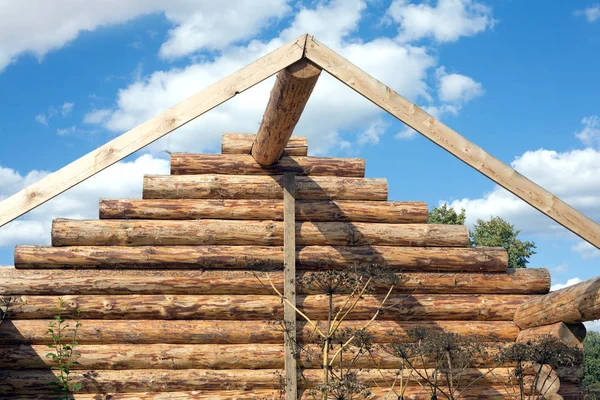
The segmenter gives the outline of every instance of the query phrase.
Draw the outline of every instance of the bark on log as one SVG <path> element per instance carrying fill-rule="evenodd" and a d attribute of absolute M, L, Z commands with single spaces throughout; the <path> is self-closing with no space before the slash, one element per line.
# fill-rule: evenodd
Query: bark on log
<path fill-rule="evenodd" d="M 600 276 L 569 287 L 552 292 L 524 304 L 515 312 L 514 321 L 522 329 L 562 322 L 571 324 L 575 324 L 593 320 L 600 318 Z"/>
<path fill-rule="evenodd" d="M 279 378 L 283 371 L 278 369 L 256 370 L 239 369 L 231 370 L 206 370 L 198 369 L 176 370 L 137 370 L 91 370 L 73 371 L 70 376 L 74 383 L 82 382 L 82 387 L 78 392 L 123 392 L 197 390 L 244 390 L 279 389 Z M 59 371 L 37 370 L 7 371 L 0 371 L 0 394 L 27 393 L 40 393 L 54 387 Z M 478 386 L 491 385 L 495 386 L 511 384 L 512 368 L 502 368 L 489 375 L 488 369 L 467 368 L 462 373 L 463 380 L 468 382 L 477 379 Z M 397 376 L 397 369 L 387 370 L 366 370 L 357 371 L 359 381 L 375 385 L 389 385 Z M 313 388 L 321 383 L 322 374 L 321 370 L 305 370 L 300 381 L 303 388 Z M 425 382 L 410 370 L 403 370 L 400 375 L 411 386 L 419 387 Z M 422 375 L 431 374 L 432 370 L 418 370 Z M 444 378 L 441 374 L 438 382 L 441 386 L 445 384 Z"/>
<path fill-rule="evenodd" d="M 171 153 L 171 175 L 197 175 L 208 174 L 231 175 L 271 175 L 282 174 L 286 172 L 292 172 L 298 175 L 348 177 L 363 178 L 365 174 L 365 159 L 355 158 L 302 157 L 295 157 L 285 156 L 272 165 L 264 166 L 260 164 L 250 155 Z"/>
<path fill-rule="evenodd" d="M 583 351 L 583 346 L 581 342 L 584 339 L 580 339 L 573 333 L 572 329 L 578 332 L 585 332 L 585 326 L 583 324 L 571 325 L 571 328 L 560 321 L 559 323 L 526 329 L 521 331 L 516 341 L 522 343 L 531 342 L 535 342 L 548 335 L 551 336 L 567 346 L 577 348 Z"/>
<path fill-rule="evenodd" d="M 585 399 L 588 392 L 584 384 L 578 383 L 579 384 L 567 383 L 561 383 L 560 390 L 559 388 L 558 394 L 562 396 L 564 400 L 580 400 Z"/>
<path fill-rule="evenodd" d="M 40 295 L 95 294 L 99 295 L 122 294 L 171 294 L 224 295 L 234 293 L 240 295 L 266 295 L 273 294 L 273 289 L 263 283 L 269 282 L 265 272 L 256 271 L 182 270 L 33 270 L 19 270 L 7 267 L 0 269 L 0 282 L 5 282 L 0 288 L 0 296 L 23 295 Z M 398 282 L 394 289 L 394 293 L 442 294 L 536 294 L 545 292 L 551 281 L 545 269 L 518 269 L 506 274 L 447 273 L 431 273 L 405 272 L 396 274 Z M 299 294 L 319 294 L 324 292 L 314 284 L 309 286 L 301 285 L 296 288 Z M 269 272 L 270 279 L 279 290 L 283 290 L 283 273 L 279 271 Z M 373 285 L 372 293 L 386 293 L 390 288 L 385 282 L 377 282 Z M 297 272 L 297 279 L 307 279 L 316 272 Z"/>
<path fill-rule="evenodd" d="M 251 152 L 253 157 L 262 165 L 269 165 L 275 163 L 280 157 L 297 124 L 322 70 L 305 59 L 303 59 L 282 70 L 278 74 L 273 88 Z"/>
<path fill-rule="evenodd" d="M 256 220 L 283 220 L 283 202 L 279 200 L 195 199 L 127 199 L 113 200 L 101 199 L 100 204 L 100 219 L 162 219 L 166 220 L 209 219 Z M 426 203 L 418 202 L 351 201 L 305 200 L 296 201 L 296 221 L 341 221 L 387 223 L 426 223 L 429 215 Z"/>
<path fill-rule="evenodd" d="M 279 246 L 283 245 L 283 222 L 279 221 L 198 220 L 175 220 L 171 221 L 153 220 L 80 220 L 54 219 L 52 226 L 52 246 L 113 246 L 184 245 L 240 245 Z M 394 246 L 430 246 L 469 247 L 469 233 L 466 226 L 456 225 L 414 224 L 387 224 L 335 222 L 297 222 L 296 227 L 296 241 L 299 246 L 328 245 L 343 245 L 354 246 L 371 245 Z"/>
<path fill-rule="evenodd" d="M 75 310 L 79 307 L 82 319 L 191 319 L 218 320 L 281 320 L 283 315 L 283 306 L 278 296 L 250 295 L 109 295 L 70 295 L 60 297 L 65 303 L 65 315 L 74 316 Z M 521 295 L 391 295 L 386 304 L 385 312 L 378 318 L 384 320 L 449 320 L 506 321 L 511 319 L 517 307 L 533 296 Z M 10 308 L 10 319 L 38 319 L 51 318 L 55 315 L 59 300 L 58 296 L 15 296 Z M 297 297 L 298 308 L 314 320 L 327 319 L 327 295 L 308 295 Z M 347 317 L 350 320 L 369 320 L 380 308 L 384 295 L 369 295 L 363 297 Z M 348 296 L 334 296 L 333 305 L 335 312 L 346 303 Z"/>
<path fill-rule="evenodd" d="M 77 354 L 72 359 L 78 363 L 72 366 L 73 370 L 177 369 L 284 369 L 284 344 L 207 345 L 187 344 L 111 344 L 109 345 L 77 345 Z M 0 369 L 38 369 L 51 368 L 56 363 L 46 354 L 56 352 L 45 345 L 0 345 Z M 372 348 L 369 355 L 359 354 L 355 348 L 350 347 L 345 351 L 342 363 L 345 368 L 351 367 L 350 362 L 356 356 L 353 368 L 357 369 L 372 368 L 393 369 L 402 364 L 402 359 L 379 347 Z M 320 345 L 309 344 L 302 347 L 298 355 L 298 365 L 303 368 L 316 369 L 321 368 L 322 349 Z M 499 352 L 499 347 L 494 343 L 482 343 L 482 348 L 486 353 L 485 358 L 475 354 L 470 367 L 490 367 L 497 365 L 493 357 Z M 434 368 L 436 362 L 432 359 L 412 358 L 411 362 L 419 367 Z M 332 348 L 332 354 L 339 350 L 339 345 Z"/>
<path fill-rule="evenodd" d="M 251 176 L 235 175 L 144 175 L 143 194 L 143 199 L 283 199 L 283 175 L 268 176 L 258 175 Z M 388 187 L 386 179 L 335 177 L 318 177 L 298 177 L 296 181 L 297 185 L 297 199 L 315 199 L 383 201 L 388 199 Z"/>
<path fill-rule="evenodd" d="M 179 321 L 161 320 L 96 320 L 86 319 L 78 332 L 77 341 L 82 345 L 123 343 L 136 344 L 155 344 L 159 343 L 186 344 L 281 344 L 283 340 L 283 332 L 270 321 L 221 321 L 183 320 Z M 451 332 L 470 337 L 474 341 L 514 342 L 520 330 L 510 321 L 389 321 L 377 320 L 369 325 L 368 332 L 374 335 L 374 343 L 388 343 L 392 340 L 402 342 L 408 342 L 412 340 L 408 333 L 416 327 L 422 327 L 436 333 Z M 0 324 L 0 344 L 23 344 L 46 345 L 52 341 L 46 333 L 50 320 L 15 320 L 9 319 Z M 298 321 L 298 340 L 303 343 L 314 343 L 319 342 L 312 327 L 304 322 Z M 344 321 L 341 328 L 360 329 L 366 321 Z M 324 327 L 326 322 L 315 321 L 319 326 Z"/>
<path fill-rule="evenodd" d="M 252 134 L 224 133 L 222 136 L 221 154 L 250 154 L 256 135 Z M 307 137 L 303 136 L 292 136 L 289 139 L 284 149 L 283 155 L 290 156 L 307 156 L 308 148 L 308 144 Z"/>
<path fill-rule="evenodd" d="M 49 247 L 45 246 L 16 246 L 15 251 L 15 267 L 20 269 L 73 268 L 132 268 L 243 269 L 261 269 L 267 266 L 276 269 L 283 267 L 283 247 L 273 246 L 116 246 Z M 304 270 L 341 269 L 359 265 L 376 265 L 405 272 L 413 271 L 450 272 L 505 272 L 509 261 L 506 251 L 501 248 L 460 248 L 369 246 L 344 247 L 340 246 L 302 246 L 297 248 L 296 258 L 298 269 Z M 546 293 L 549 289 L 549 274 L 540 272 L 539 282 L 535 285 Z M 508 275 L 518 278 L 523 272 L 509 270 Z"/>

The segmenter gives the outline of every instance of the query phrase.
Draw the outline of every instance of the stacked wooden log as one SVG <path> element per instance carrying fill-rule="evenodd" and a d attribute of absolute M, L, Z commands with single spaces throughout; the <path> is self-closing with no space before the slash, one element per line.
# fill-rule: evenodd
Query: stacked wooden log
<path fill-rule="evenodd" d="M 550 279 L 547 269 L 507 269 L 508 258 L 504 248 L 470 248 L 467 227 L 428 224 L 426 203 L 389 201 L 386 180 L 366 178 L 363 160 L 307 157 L 305 138 L 292 138 L 279 162 L 264 168 L 250 156 L 254 135 L 225 134 L 221 155 L 172 154 L 170 176 L 145 176 L 142 199 L 100 200 L 100 220 L 55 220 L 52 229 L 52 246 L 16 246 L 14 268 L 0 268 L 0 295 L 11 298 L 7 319 L 0 324 L 0 398 L 48 398 L 57 379 L 49 358 L 51 338 L 46 331 L 62 299 L 66 318 L 73 318 L 79 309 L 82 324 L 77 337 L 79 355 L 71 376 L 83 385 L 74 398 L 148 399 L 159 398 L 231 399 L 279 398 L 279 380 L 283 367 L 284 333 L 272 323 L 283 318 L 283 303 L 266 281 L 283 291 L 283 172 L 296 172 L 296 264 L 298 278 L 310 277 L 316 271 L 374 264 L 394 272 L 399 280 L 386 304 L 394 304 L 368 327 L 376 343 L 411 340 L 407 333 L 418 325 L 437 332 L 456 332 L 490 344 L 515 342 L 521 331 L 512 321 L 518 306 L 549 291 Z M 375 398 L 385 398 L 400 361 L 387 353 L 377 352 L 378 370 L 366 359 L 360 362 L 360 379 L 373 385 Z M 359 329 L 378 311 L 389 285 L 376 283 L 373 292 L 363 296 L 343 326 Z M 511 366 L 501 372 L 480 378 L 464 398 L 502 398 L 506 393 Z M 305 287 L 298 290 L 298 309 L 323 325 L 328 308 L 325 296 L 317 287 Z M 302 389 L 317 386 L 321 376 L 316 359 L 300 358 L 298 362 L 303 371 Z M 320 352 L 311 325 L 298 323 L 297 338 L 316 353 Z M 427 398 L 416 378 L 406 393 L 411 398 Z M 474 379 L 485 374 L 486 362 L 482 360 L 467 372 Z M 334 310 L 343 306 L 346 298 L 344 293 L 334 296 Z M 560 327 L 558 335 L 576 331 L 576 327 Z"/>

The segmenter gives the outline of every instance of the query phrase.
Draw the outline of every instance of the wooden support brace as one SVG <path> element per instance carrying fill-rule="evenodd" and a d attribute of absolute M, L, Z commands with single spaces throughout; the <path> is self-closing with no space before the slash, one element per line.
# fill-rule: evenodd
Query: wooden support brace
<path fill-rule="evenodd" d="M 295 257 L 296 253 L 295 242 L 295 174 L 287 171 L 284 175 L 284 295 L 287 300 L 294 305 L 296 304 L 296 272 Z M 285 384 L 286 400 L 297 400 L 297 377 L 296 354 L 296 312 L 293 306 L 285 302 L 284 306 L 285 342 L 284 352 Z"/>
<path fill-rule="evenodd" d="M 271 92 L 270 98 L 254 143 L 252 148 L 251 153 L 258 163 L 262 165 L 271 165 L 278 161 L 282 155 L 287 144 L 311 94 L 320 74 L 321 70 L 305 59 L 301 59 L 278 73 L 276 82 Z"/>

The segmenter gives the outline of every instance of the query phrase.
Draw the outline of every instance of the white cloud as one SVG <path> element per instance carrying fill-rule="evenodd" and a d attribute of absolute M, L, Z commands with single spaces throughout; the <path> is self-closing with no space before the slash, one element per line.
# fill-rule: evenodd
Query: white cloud
<path fill-rule="evenodd" d="M 439 88 L 438 95 L 441 101 L 451 103 L 463 104 L 473 99 L 482 95 L 484 91 L 481 83 L 477 82 L 468 76 L 454 73 L 447 73 L 444 67 L 441 67 L 436 70 L 436 75 L 439 81 L 438 86 Z"/>
<path fill-rule="evenodd" d="M 328 45 L 333 44 L 347 58 L 410 99 L 430 99 L 426 82 L 427 72 L 436 62 L 426 48 L 400 44 L 389 38 L 380 37 L 367 42 L 346 41 L 342 39 L 358 26 L 364 5 L 363 1 L 336 1 L 326 4 L 319 3 L 314 10 L 303 8 L 279 37 L 265 42 L 255 40 L 246 45 L 226 47 L 214 60 L 203 60 L 183 68 L 155 72 L 119 91 L 115 110 L 103 125 L 110 131 L 123 132 L 143 122 L 269 52 L 302 33 L 318 28 L 327 30 L 323 34 L 330 41 L 322 40 Z M 323 72 L 294 133 L 309 136 L 311 154 L 321 154 L 336 145 L 336 149 L 348 147 L 348 140 L 342 135 L 365 138 L 364 133 L 381 117 L 381 110 L 327 74 Z M 167 149 L 171 151 L 210 151 L 218 149 L 222 131 L 254 132 L 258 129 L 273 82 L 271 78 L 231 100 L 171 134 L 151 147 L 151 151 Z M 93 120 L 91 115 L 86 121 Z"/>
<path fill-rule="evenodd" d="M 357 142 L 360 145 L 371 144 L 375 144 L 379 143 L 381 137 L 385 132 L 388 126 L 388 124 L 381 120 L 376 120 L 364 131 L 360 133 Z"/>
<path fill-rule="evenodd" d="M 142 155 L 132 161 L 120 162 L 101 172 L 72 189 L 62 194 L 30 212 L 23 217 L 0 228 L 0 246 L 12 246 L 16 244 L 48 244 L 50 240 L 51 219 L 58 217 L 73 218 L 98 218 L 98 198 L 112 198 L 141 197 L 143 174 L 169 174 L 169 164 L 168 160 L 156 158 L 150 155 Z M 23 176 L 11 168 L 0 167 L 0 201 L 35 182 L 49 173 L 44 171 L 33 171 Z"/>
<path fill-rule="evenodd" d="M 589 331 L 595 331 L 599 332 L 600 330 L 600 320 L 595 320 L 597 321 L 592 321 L 584 322 L 584 324 Z"/>
<path fill-rule="evenodd" d="M 589 243 L 582 240 L 581 242 L 571 247 L 571 250 L 580 254 L 583 259 L 590 259 L 600 257 L 600 251 L 595 247 Z"/>
<path fill-rule="evenodd" d="M 43 112 L 35 116 L 35 121 L 43 125 L 48 126 L 48 121 L 46 116 Z"/>
<path fill-rule="evenodd" d="M 61 110 L 61 112 L 63 116 L 67 116 L 70 115 L 74 108 L 74 104 L 75 105 L 73 102 L 66 102 L 62 105 Z"/>
<path fill-rule="evenodd" d="M 76 126 L 72 126 L 68 128 L 61 128 L 57 129 L 57 134 L 60 135 L 65 135 L 69 133 L 74 133 L 76 130 Z"/>
<path fill-rule="evenodd" d="M 160 52 L 167 58 L 189 54 L 200 49 L 213 49 L 217 46 L 224 46 L 260 31 L 270 19 L 280 17 L 285 14 L 287 8 L 285 0 L 270 0 L 263 6 L 249 6 L 255 3 L 249 0 L 214 1 L 210 0 L 99 0 L 91 2 L 72 0 L 23 0 L 16 2 L 1 0 L 0 5 L 0 72 L 24 54 L 31 54 L 40 59 L 46 54 L 61 48 L 78 37 L 81 32 L 94 30 L 100 27 L 123 23 L 140 16 L 155 13 L 164 13 L 168 21 L 175 25 Z"/>
<path fill-rule="evenodd" d="M 555 151 L 542 149 L 534 151 L 529 151 L 518 157 L 510 164 L 513 168 L 588 216 L 596 221 L 600 221 L 600 187 L 597 180 L 600 175 L 600 152 L 591 148 L 580 150 L 574 150 L 560 153 Z M 449 203 L 456 209 L 465 208 L 467 212 L 467 223 L 472 224 L 477 218 L 486 219 L 493 215 L 497 215 L 515 224 L 516 228 L 528 233 L 543 234 L 563 232 L 556 223 L 501 187 L 496 186 L 493 190 L 480 198 L 455 200 Z"/>
<path fill-rule="evenodd" d="M 581 123 L 584 125 L 583 129 L 575 134 L 577 138 L 581 140 L 582 143 L 588 146 L 594 146 L 600 149 L 600 118 L 597 116 L 590 116 L 582 119 Z"/>
<path fill-rule="evenodd" d="M 112 110 L 108 109 L 95 109 L 84 116 L 83 122 L 89 124 L 100 124 L 105 123 L 112 113 Z"/>
<path fill-rule="evenodd" d="M 491 9 L 476 1 L 468 0 L 438 0 L 436 5 L 432 6 L 429 2 L 414 4 L 407 0 L 394 0 L 388 11 L 388 15 L 399 25 L 399 34 L 398 39 L 402 41 L 413 41 L 425 38 L 432 38 L 439 42 L 453 42 L 464 36 L 472 36 L 494 26 L 496 22 L 493 18 Z"/>
<path fill-rule="evenodd" d="M 592 23 L 599 19 L 600 19 L 600 4 L 597 4 L 582 10 L 577 10 L 575 11 L 575 15 L 582 16 L 584 16 L 589 23 Z"/>
<path fill-rule="evenodd" d="M 568 279 L 566 283 L 562 284 L 555 284 L 551 286 L 550 291 L 554 291 L 580 283 L 582 281 L 580 278 L 576 277 L 574 278 Z"/>

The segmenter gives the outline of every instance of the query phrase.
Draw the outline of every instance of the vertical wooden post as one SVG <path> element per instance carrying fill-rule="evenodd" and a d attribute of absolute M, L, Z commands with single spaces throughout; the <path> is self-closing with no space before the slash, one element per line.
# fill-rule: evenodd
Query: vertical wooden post
<path fill-rule="evenodd" d="M 294 172 L 284 172 L 284 297 L 295 306 L 296 302 L 296 279 L 295 256 L 295 178 Z M 285 343 L 284 347 L 285 355 L 284 365 L 285 369 L 285 384 L 286 400 L 297 400 L 297 379 L 296 354 L 296 312 L 290 304 L 284 303 Z"/>

